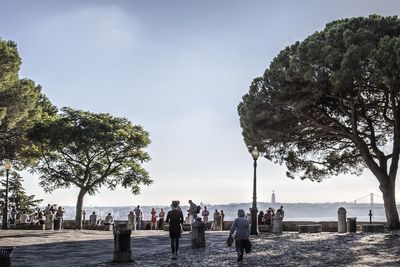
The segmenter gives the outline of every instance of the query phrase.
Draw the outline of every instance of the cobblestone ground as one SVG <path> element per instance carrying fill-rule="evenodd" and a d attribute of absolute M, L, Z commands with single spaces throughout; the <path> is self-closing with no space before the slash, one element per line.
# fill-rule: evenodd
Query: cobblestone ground
<path fill-rule="evenodd" d="M 251 239 L 253 246 L 253 252 L 245 255 L 243 263 L 237 263 L 235 249 L 224 244 L 229 232 L 206 232 L 207 248 L 195 250 L 191 249 L 191 235 L 185 232 L 181 239 L 180 253 L 177 260 L 171 259 L 170 242 L 167 231 L 135 231 L 132 238 L 132 250 L 134 262 L 127 264 L 112 263 L 113 241 L 113 232 L 97 231 L 76 231 L 72 230 L 56 231 L 34 231 L 0 230 L 0 246 L 12 245 L 16 247 L 12 255 L 12 266 L 111 266 L 115 267 L 136 266 L 275 266 L 400 266 L 400 232 L 394 232 L 383 234 L 364 234 L 360 233 L 352 234 L 323 233 L 317 234 L 301 234 L 290 232 L 286 232 L 281 235 L 263 234 Z"/>

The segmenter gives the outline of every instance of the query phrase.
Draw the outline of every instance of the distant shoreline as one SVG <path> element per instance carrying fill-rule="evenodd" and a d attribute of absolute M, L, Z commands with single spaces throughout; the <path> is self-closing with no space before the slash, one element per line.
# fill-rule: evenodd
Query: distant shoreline
<path fill-rule="evenodd" d="M 357 221 L 369 221 L 369 211 L 371 208 L 373 215 L 373 221 L 386 221 L 383 204 L 375 204 L 372 206 L 366 203 L 348 203 L 344 202 L 336 203 L 276 203 L 274 204 L 262 202 L 257 204 L 258 211 L 265 211 L 270 207 L 277 209 L 282 205 L 285 211 L 285 220 L 290 221 L 337 221 L 337 212 L 338 208 L 343 207 L 347 210 L 347 217 L 357 217 Z M 120 220 L 125 220 L 129 213 L 136 207 L 133 205 L 131 206 L 85 206 L 82 208 L 86 211 L 86 220 L 93 211 L 100 217 L 104 217 L 111 212 L 115 219 Z M 249 209 L 252 203 L 238 203 L 236 204 L 213 205 L 211 204 L 200 204 L 203 210 L 206 205 L 210 213 L 210 220 L 215 209 L 224 211 L 226 221 L 232 220 L 237 217 L 237 209 L 243 209 L 249 213 Z M 149 220 L 151 216 L 150 213 L 153 207 L 159 212 L 162 207 L 167 213 L 171 207 L 162 205 L 147 206 L 141 206 L 143 214 L 145 220 Z M 64 219 L 74 219 L 76 210 L 75 206 L 63 206 L 65 210 Z M 185 217 L 188 205 L 181 205 Z"/>
<path fill-rule="evenodd" d="M 281 202 L 277 202 L 273 204 L 268 202 L 257 202 L 257 205 L 268 205 L 272 206 L 289 205 L 352 205 L 369 206 L 371 203 L 365 203 L 343 202 L 314 202 L 316 203 L 308 202 L 293 202 L 287 203 Z M 142 207 L 166 208 L 171 206 L 169 205 L 158 204 L 154 205 L 143 205 L 139 203 L 134 203 L 136 204 L 128 205 L 107 206 L 101 205 L 94 205 L 84 206 L 84 208 L 133 208 L 139 205 Z M 219 204 L 215 204 L 205 203 L 195 204 L 202 206 L 210 206 L 214 207 L 219 206 L 229 206 L 248 205 L 250 208 L 252 204 L 251 202 L 248 203 L 237 203 Z M 75 205 L 67 205 L 63 206 L 62 204 L 56 203 L 56 205 L 60 205 L 64 207 L 75 208 Z M 374 203 L 374 205 L 379 206 L 383 206 L 383 203 Z M 186 207 L 189 205 L 179 205 L 182 207 Z M 400 203 L 396 205 L 400 208 Z M 45 205 L 41 205 L 41 207 L 45 208 Z"/>

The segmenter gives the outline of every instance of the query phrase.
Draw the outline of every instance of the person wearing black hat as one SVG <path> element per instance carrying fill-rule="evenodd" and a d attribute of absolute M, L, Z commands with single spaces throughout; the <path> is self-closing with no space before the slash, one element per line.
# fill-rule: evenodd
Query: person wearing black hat
<path fill-rule="evenodd" d="M 181 225 L 184 221 L 183 214 L 181 210 L 179 208 L 179 201 L 172 201 L 171 208 L 173 209 L 167 213 L 166 223 L 169 223 L 169 232 L 171 240 L 171 244 L 172 254 L 173 254 L 172 259 L 176 259 L 179 249 L 179 238 L 181 237 L 181 233 L 182 229 Z"/>

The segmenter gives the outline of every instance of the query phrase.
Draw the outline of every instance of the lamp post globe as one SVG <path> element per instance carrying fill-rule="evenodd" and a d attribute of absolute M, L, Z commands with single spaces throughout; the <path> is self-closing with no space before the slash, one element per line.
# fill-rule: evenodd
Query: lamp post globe
<path fill-rule="evenodd" d="M 258 235 L 258 225 L 257 216 L 258 212 L 257 207 L 256 186 L 256 176 L 257 160 L 260 154 L 256 146 L 255 146 L 251 152 L 254 162 L 253 167 L 254 165 L 254 169 L 253 188 L 253 199 L 251 211 L 251 224 L 250 235 Z"/>
<path fill-rule="evenodd" d="M 9 171 L 10 171 L 12 166 L 9 162 L 5 162 L 3 166 L 6 171 L 6 188 L 4 205 L 3 212 L 2 228 L 3 230 L 7 230 L 8 228 L 8 200 L 9 182 Z"/>
<path fill-rule="evenodd" d="M 254 160 L 257 160 L 259 156 L 260 152 L 258 150 L 256 146 L 255 146 L 251 152 L 251 154 Z"/>

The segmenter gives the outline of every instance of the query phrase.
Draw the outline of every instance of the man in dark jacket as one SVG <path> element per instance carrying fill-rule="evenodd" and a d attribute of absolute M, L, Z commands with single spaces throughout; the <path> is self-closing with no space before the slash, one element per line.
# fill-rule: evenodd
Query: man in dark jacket
<path fill-rule="evenodd" d="M 166 223 L 169 223 L 169 231 L 171 240 L 171 244 L 172 254 L 173 254 L 172 259 L 176 259 L 178 253 L 179 247 L 179 239 L 181 236 L 181 232 L 182 230 L 181 225 L 184 221 L 182 210 L 178 209 L 179 205 L 179 201 L 173 201 L 171 206 L 172 210 L 168 212 L 166 220 Z"/>

